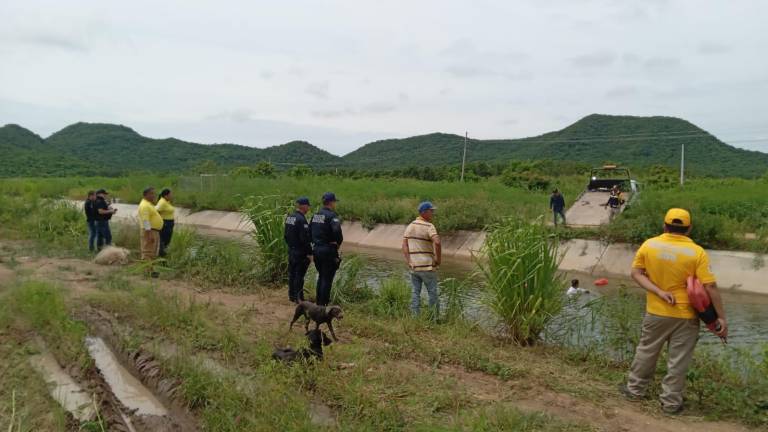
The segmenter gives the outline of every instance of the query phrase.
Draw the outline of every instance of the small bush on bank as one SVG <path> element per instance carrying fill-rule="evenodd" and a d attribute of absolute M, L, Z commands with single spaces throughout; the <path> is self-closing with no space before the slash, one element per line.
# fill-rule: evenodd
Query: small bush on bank
<path fill-rule="evenodd" d="M 538 223 L 533 224 L 519 219 L 508 219 L 503 222 L 490 228 L 483 249 L 483 259 L 477 260 L 478 269 L 484 283 L 484 300 L 489 309 L 504 323 L 501 332 L 517 343 L 525 345 L 534 343 L 553 317 L 559 313 L 562 307 L 562 276 L 558 274 L 557 240 L 549 237 L 544 226 Z"/>

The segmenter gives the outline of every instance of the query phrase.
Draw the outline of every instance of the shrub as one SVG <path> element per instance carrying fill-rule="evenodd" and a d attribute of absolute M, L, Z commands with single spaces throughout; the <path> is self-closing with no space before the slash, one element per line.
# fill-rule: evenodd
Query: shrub
<path fill-rule="evenodd" d="M 377 313 L 388 316 L 395 317 L 403 317 L 408 313 L 411 293 L 410 288 L 406 281 L 400 277 L 391 277 L 383 281 L 380 287 L 374 302 L 374 308 Z"/>
<path fill-rule="evenodd" d="M 485 294 L 484 299 L 489 308 L 502 322 L 502 332 L 516 343 L 525 345 L 534 343 L 553 317 L 559 313 L 562 307 L 562 278 L 558 273 L 557 240 L 548 236 L 546 228 L 541 224 L 510 218 L 490 228 L 482 252 L 483 257 L 477 260 L 478 270 L 484 281 Z"/>
<path fill-rule="evenodd" d="M 260 277 L 262 281 L 279 284 L 285 283 L 287 279 L 288 262 L 287 253 L 288 249 L 283 237 L 285 216 L 292 208 L 284 203 L 289 201 L 273 196 L 248 197 L 241 210 L 254 225 L 251 235 L 258 245 L 257 256 Z"/>
<path fill-rule="evenodd" d="M 365 302 L 373 297 L 373 292 L 365 281 L 361 279 L 360 272 L 365 264 L 363 258 L 357 255 L 349 255 L 344 258 L 338 271 L 331 294 L 331 303 L 340 305 Z"/>

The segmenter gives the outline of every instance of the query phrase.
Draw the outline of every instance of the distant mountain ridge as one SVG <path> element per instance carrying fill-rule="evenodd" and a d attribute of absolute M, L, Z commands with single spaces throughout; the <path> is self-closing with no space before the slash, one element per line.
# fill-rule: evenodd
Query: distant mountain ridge
<path fill-rule="evenodd" d="M 269 161 L 280 166 L 303 164 L 317 168 L 348 168 L 375 170 L 430 165 L 460 164 L 465 138 L 454 134 L 436 133 L 400 139 L 388 139 L 369 143 L 340 158 L 305 141 L 295 141 L 262 149 L 233 144 L 198 144 L 173 138 L 157 139 L 145 137 L 123 125 L 91 123 L 77 123 L 66 127 L 44 139 L 21 126 L 10 124 L 0 128 L 0 176 L 116 175 L 134 172 L 185 172 L 203 161 L 210 160 L 225 168 L 254 165 L 260 161 Z M 639 117 L 592 114 L 561 130 L 534 137 L 515 139 L 467 140 L 467 162 L 502 162 L 510 160 L 540 160 L 544 159 L 576 161 L 598 165 L 608 161 L 634 167 L 657 165 L 678 166 L 681 144 L 686 144 L 686 166 L 689 173 L 711 176 L 759 177 L 768 171 L 768 154 L 735 148 L 687 121 L 672 117 Z"/>
<path fill-rule="evenodd" d="M 676 167 L 680 164 L 681 143 L 686 145 L 686 169 L 691 173 L 710 176 L 758 177 L 768 172 L 768 154 L 733 147 L 687 121 L 672 117 L 641 117 L 592 114 L 561 130 L 534 137 L 515 139 L 467 140 L 467 161 L 541 160 L 546 159 L 583 162 L 598 165 L 609 161 L 630 166 L 643 166 L 662 165 Z M 381 167 L 399 167 L 405 164 L 437 165 L 460 164 L 464 145 L 464 137 L 450 134 L 434 133 L 401 139 L 390 139 L 370 143 L 344 156 L 344 160 L 350 165 L 362 168 Z"/>

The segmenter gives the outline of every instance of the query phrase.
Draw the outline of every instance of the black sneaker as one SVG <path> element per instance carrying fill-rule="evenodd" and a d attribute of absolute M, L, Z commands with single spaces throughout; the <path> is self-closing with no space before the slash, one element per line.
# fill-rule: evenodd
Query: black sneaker
<path fill-rule="evenodd" d="M 633 402 L 637 402 L 642 401 L 643 397 L 635 394 L 630 391 L 625 383 L 621 383 L 623 384 L 619 384 L 618 389 L 619 391 L 626 400 Z"/>

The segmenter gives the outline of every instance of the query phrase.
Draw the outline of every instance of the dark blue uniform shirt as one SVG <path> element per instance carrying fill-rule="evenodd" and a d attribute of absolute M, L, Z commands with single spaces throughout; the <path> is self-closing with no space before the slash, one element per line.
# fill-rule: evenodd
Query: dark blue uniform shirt
<path fill-rule="evenodd" d="M 316 247 L 334 244 L 337 248 L 340 247 L 343 241 L 341 222 L 337 214 L 329 208 L 324 207 L 312 216 L 312 220 L 310 225 L 311 229 L 312 241 Z"/>
<path fill-rule="evenodd" d="M 558 212 L 562 211 L 563 210 L 565 206 L 565 202 L 563 197 L 560 193 L 560 195 L 552 195 L 550 199 L 550 207 L 553 211 Z"/>
<path fill-rule="evenodd" d="M 307 255 L 311 255 L 312 251 L 311 244 L 311 235 L 309 225 L 304 215 L 300 211 L 296 210 L 285 218 L 285 225 L 284 238 L 289 248 L 294 251 Z"/>

